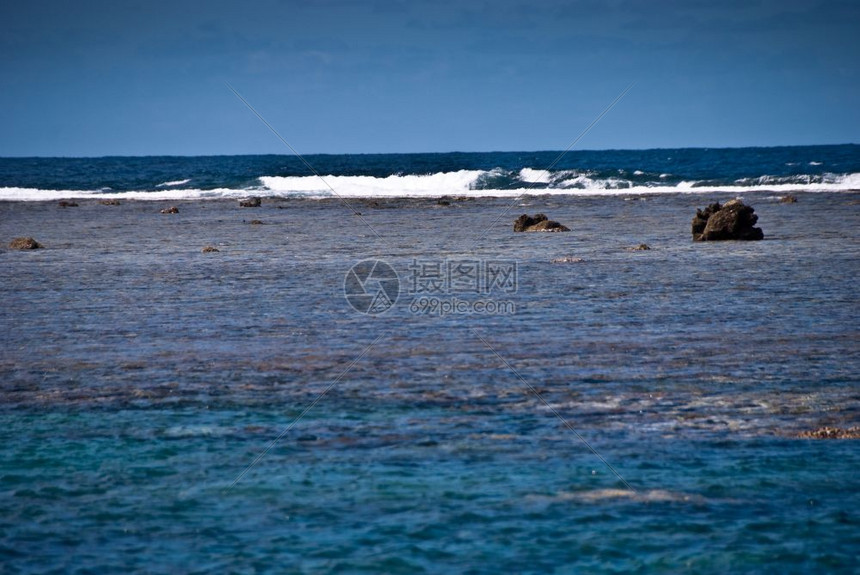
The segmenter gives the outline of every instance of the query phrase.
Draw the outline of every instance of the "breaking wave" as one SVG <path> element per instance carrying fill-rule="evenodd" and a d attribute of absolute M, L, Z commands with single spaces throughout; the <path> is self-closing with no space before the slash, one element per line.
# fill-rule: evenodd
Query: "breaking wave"
<path fill-rule="evenodd" d="M 168 181 L 149 189 L 117 191 L 102 188 L 97 190 L 47 189 L 16 187 L 0 187 L 0 201 L 48 201 L 64 199 L 109 198 L 136 200 L 167 200 L 237 198 L 250 196 L 323 198 L 336 196 L 352 198 L 465 196 L 476 197 L 514 197 L 520 195 L 575 195 L 590 196 L 628 194 L 651 194 L 772 191 L 776 193 L 860 191 L 860 173 L 775 176 L 764 175 L 759 177 L 728 180 L 687 180 L 665 173 L 651 173 L 640 170 L 559 170 L 549 172 L 531 168 L 508 170 L 497 168 L 492 170 L 464 170 L 426 174 L 396 174 L 383 177 L 359 175 L 288 176 L 262 176 L 246 187 L 205 189 L 181 187 L 191 180 Z"/>

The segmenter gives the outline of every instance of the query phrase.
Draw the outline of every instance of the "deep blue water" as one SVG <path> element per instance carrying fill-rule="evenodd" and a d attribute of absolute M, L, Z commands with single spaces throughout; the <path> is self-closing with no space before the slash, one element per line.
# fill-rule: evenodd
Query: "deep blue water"
<path fill-rule="evenodd" d="M 771 186 L 743 190 L 744 201 L 755 207 L 766 240 L 758 242 L 693 243 L 689 223 L 697 207 L 738 195 L 700 185 L 696 192 L 529 195 L 521 198 L 437 197 L 384 197 L 349 197 L 354 214 L 338 200 L 266 192 L 260 208 L 240 208 L 234 199 L 166 199 L 156 195 L 162 182 L 201 178 L 244 194 L 260 186 L 259 176 L 289 177 L 287 157 L 59 160 L 3 160 L 3 186 L 50 190 L 126 190 L 155 194 L 150 202 L 125 197 L 113 207 L 81 193 L 78 207 L 61 208 L 55 200 L 0 201 L 0 559 L 3 572 L 293 572 L 448 573 L 549 572 L 854 573 L 860 548 L 860 453 L 857 441 L 799 439 L 802 431 L 860 425 L 860 239 L 860 192 L 791 188 L 798 202 L 786 205 Z M 707 179 L 770 175 L 792 158 L 821 173 L 856 173 L 856 146 L 739 151 L 681 151 L 690 166 L 677 177 Z M 463 169 L 520 171 L 534 162 L 496 154 L 438 156 L 370 157 L 312 157 L 319 172 L 358 177 L 361 166 L 379 180 L 394 173 L 441 174 Z M 351 266 L 368 258 L 387 262 L 399 277 L 397 300 L 377 316 L 355 312 L 344 293 Z M 452 284 L 418 294 L 410 281 L 434 279 L 435 264 L 516 263 L 516 284 L 480 293 Z M 587 167 L 565 156 L 566 169 L 647 171 L 635 155 L 652 156 L 651 172 L 663 171 L 657 152 L 594 152 Z M 573 229 L 569 234 L 513 234 L 517 214 L 543 212 Z M 436 312 L 454 300 L 513 305 L 497 313 Z M 23 252 L 5 249 L 12 237 L 34 236 L 45 249 Z M 737 166 L 718 167 L 720 153 Z M 537 164 L 558 154 L 532 154 Z M 179 214 L 159 213 L 172 204 Z"/>

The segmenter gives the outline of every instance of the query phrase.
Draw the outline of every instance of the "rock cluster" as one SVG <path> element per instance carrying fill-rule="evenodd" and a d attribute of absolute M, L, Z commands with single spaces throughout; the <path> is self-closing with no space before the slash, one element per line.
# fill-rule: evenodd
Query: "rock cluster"
<path fill-rule="evenodd" d="M 763 240 L 763 230 L 754 226 L 758 219 L 752 207 L 745 205 L 741 200 L 732 200 L 722 205 L 718 203 L 711 204 L 703 210 L 698 210 L 692 221 L 692 233 L 694 241 L 750 240 Z"/>
<path fill-rule="evenodd" d="M 860 427 L 842 428 L 832 428 L 826 426 L 816 430 L 801 432 L 799 435 L 800 438 L 815 439 L 860 439 Z"/>
<path fill-rule="evenodd" d="M 535 232 L 539 231 L 558 232 L 566 232 L 571 230 L 569 228 L 555 221 L 549 220 L 545 214 L 537 214 L 533 217 L 523 213 L 514 223 L 514 232 Z"/>
<path fill-rule="evenodd" d="M 100 201 L 101 206 L 102 205 L 111 206 L 115 206 L 120 205 L 120 201 L 116 199 L 104 199 Z"/>
<path fill-rule="evenodd" d="M 203 253 L 213 253 L 221 251 L 214 246 L 208 245 L 201 249 Z"/>
<path fill-rule="evenodd" d="M 174 214 L 179 213 L 179 209 L 175 206 L 171 206 L 171 207 L 163 209 L 159 212 L 162 214 Z"/>
<path fill-rule="evenodd" d="M 58 202 L 58 206 L 63 208 L 70 207 L 79 207 L 78 203 L 71 201 L 62 200 Z"/>
<path fill-rule="evenodd" d="M 261 207 L 261 197 L 251 197 L 240 201 L 239 202 L 240 207 Z"/>

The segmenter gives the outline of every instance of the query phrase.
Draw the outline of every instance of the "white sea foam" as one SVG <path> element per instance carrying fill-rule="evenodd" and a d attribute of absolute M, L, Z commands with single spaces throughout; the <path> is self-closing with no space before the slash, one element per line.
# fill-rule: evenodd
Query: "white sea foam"
<path fill-rule="evenodd" d="M 252 195 L 276 197 L 304 197 L 321 198 L 338 196 L 348 198 L 418 197 L 436 197 L 448 195 L 462 195 L 474 197 L 516 197 L 522 195 L 573 195 L 580 196 L 726 192 L 736 194 L 745 192 L 766 191 L 775 193 L 860 191 L 860 173 L 844 174 L 822 174 L 816 183 L 801 175 L 790 182 L 769 176 L 739 180 L 730 185 L 713 186 L 692 180 L 685 180 L 673 185 L 664 185 L 665 178 L 651 183 L 635 185 L 631 181 L 621 178 L 598 178 L 574 171 L 556 172 L 549 177 L 551 187 L 534 189 L 526 186 L 533 181 L 526 177 L 540 171 L 518 172 L 522 182 L 509 189 L 476 189 L 482 177 L 498 175 L 496 171 L 463 170 L 425 175 L 393 175 L 382 178 L 367 176 L 311 176 L 293 177 L 267 176 L 259 178 L 260 187 L 241 189 L 222 188 L 210 190 L 173 188 L 167 189 L 116 192 L 101 190 L 50 190 L 10 187 L 0 188 L 0 201 L 54 201 L 65 199 L 188 200 L 199 199 L 242 198 Z"/>
<path fill-rule="evenodd" d="M 489 173 L 477 170 L 462 170 L 455 172 L 442 172 L 425 175 L 393 175 L 383 178 L 368 176 L 317 176 L 286 177 L 268 176 L 260 178 L 261 184 L 273 195 L 294 195 L 327 196 L 335 195 L 332 190 L 341 197 L 431 197 L 454 194 L 485 195 L 482 191 L 470 191 L 470 187 L 481 175 Z"/>
<path fill-rule="evenodd" d="M 566 179 L 561 181 L 558 186 L 569 190 L 573 188 L 585 190 L 607 190 L 629 189 L 634 186 L 630 181 L 625 179 L 612 177 L 608 178 L 599 178 L 595 179 L 586 175 L 580 174 L 573 178 Z"/>
<path fill-rule="evenodd" d="M 224 189 L 203 190 L 195 189 L 178 189 L 151 191 L 105 192 L 101 190 L 90 191 L 74 190 L 48 190 L 29 188 L 8 188 L 0 188 L 0 201 L 53 201 L 65 199 L 114 199 L 137 200 L 175 200 L 198 199 L 243 198 L 248 196 L 248 190 Z"/>
<path fill-rule="evenodd" d="M 551 174 L 545 170 L 540 170 L 529 168 L 524 168 L 519 171 L 519 176 L 522 181 L 531 184 L 542 183 L 546 184 L 550 182 Z"/>
<path fill-rule="evenodd" d="M 182 185 L 186 184 L 192 180 L 188 179 L 182 179 L 184 180 L 169 181 L 158 184 L 156 187 L 160 188 L 165 187 L 173 187 Z"/>

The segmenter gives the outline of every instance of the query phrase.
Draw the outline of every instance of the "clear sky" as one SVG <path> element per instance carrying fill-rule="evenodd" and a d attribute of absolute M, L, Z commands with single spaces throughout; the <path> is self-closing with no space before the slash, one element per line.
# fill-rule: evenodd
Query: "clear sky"
<path fill-rule="evenodd" d="M 7 0 L 0 5 L 0 156 L 195 155 L 289 152 L 224 85 L 228 81 L 301 153 L 534 150 L 563 149 L 631 82 L 634 88 L 576 147 L 584 149 L 674 147 L 706 147 L 854 143 L 860 140 L 860 1 L 768 0 L 721 1 L 541 0 L 369 0 L 156 2 Z"/>

